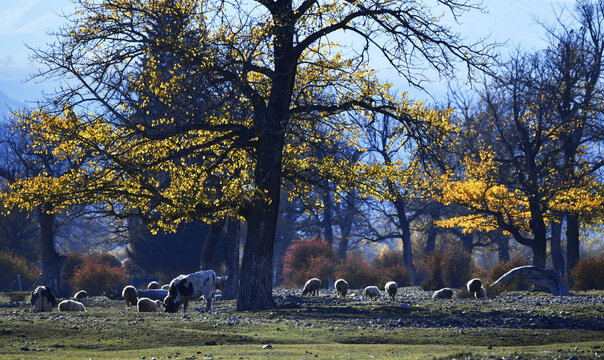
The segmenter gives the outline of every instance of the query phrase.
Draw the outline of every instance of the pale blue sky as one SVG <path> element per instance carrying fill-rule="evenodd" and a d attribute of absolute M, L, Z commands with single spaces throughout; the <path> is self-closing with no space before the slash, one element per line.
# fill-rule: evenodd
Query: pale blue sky
<path fill-rule="evenodd" d="M 43 47 L 45 43 L 54 40 L 47 33 L 58 29 L 64 22 L 60 15 L 62 13 L 69 13 L 73 11 L 73 4 L 68 0 L 0 0 L 0 91 L 9 97 L 22 102 L 39 98 L 41 90 L 52 86 L 48 84 L 32 82 L 22 83 L 29 75 L 36 72 L 38 66 L 27 59 L 30 53 L 26 46 Z M 559 9 L 561 5 L 573 6 L 574 0 L 485 0 L 483 4 L 487 10 L 486 14 L 475 12 L 464 15 L 459 31 L 470 37 L 478 35 L 491 35 L 492 40 L 498 42 L 508 41 L 510 46 L 521 46 L 526 49 L 543 47 L 545 37 L 541 26 L 535 23 L 534 19 L 538 18 L 550 23 L 554 21 L 554 9 Z M 438 89 L 440 85 L 433 85 Z M 387 69 L 382 71 L 388 73 Z"/>

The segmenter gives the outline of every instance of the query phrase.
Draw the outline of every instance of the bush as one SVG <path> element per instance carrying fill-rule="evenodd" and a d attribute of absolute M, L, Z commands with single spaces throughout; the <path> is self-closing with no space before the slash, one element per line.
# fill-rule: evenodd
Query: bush
<path fill-rule="evenodd" d="M 365 286 L 374 285 L 378 282 L 378 275 L 373 267 L 371 267 L 364 256 L 358 253 L 352 253 L 347 257 L 346 261 L 338 266 L 335 272 L 335 277 L 344 279 L 348 282 L 350 289 L 355 289 L 364 288 Z"/>
<path fill-rule="evenodd" d="M 579 261 L 571 271 L 574 287 L 577 290 L 604 289 L 604 257 L 600 257 L 596 258 L 590 258 Z"/>
<path fill-rule="evenodd" d="M 95 259 L 86 262 L 76 269 L 70 284 L 74 290 L 79 290 L 83 289 L 87 291 L 89 295 L 94 296 L 112 293 L 128 284 L 129 276 L 125 268 L 112 266 L 105 262 L 99 259 Z"/>
<path fill-rule="evenodd" d="M 19 290 L 18 287 L 17 276 L 20 275 L 23 289 L 31 289 L 40 278 L 39 270 L 23 257 L 8 251 L 2 251 L 0 254 L 0 290 L 4 291 L 11 290 Z"/>
<path fill-rule="evenodd" d="M 530 261 L 524 255 L 518 255 L 513 258 L 505 262 L 502 262 L 494 266 L 489 272 L 489 278 L 494 282 L 507 272 L 514 268 L 526 265 L 530 265 Z M 531 285 L 528 281 L 522 280 L 515 280 L 500 289 L 503 290 L 528 290 Z"/>
<path fill-rule="evenodd" d="M 66 264 L 63 273 L 63 279 L 65 283 L 70 284 L 73 282 L 73 278 L 77 270 L 81 268 L 85 263 L 95 261 L 99 261 L 111 267 L 122 267 L 121 263 L 114 255 L 105 253 L 94 253 L 87 255 L 83 253 L 79 252 L 70 252 L 66 254 L 67 259 Z"/>
<path fill-rule="evenodd" d="M 374 261 L 374 271 L 377 277 L 375 285 L 382 289 L 388 281 L 395 281 L 399 287 L 408 286 L 412 285 L 411 280 L 411 275 L 404 265 L 403 251 L 398 249 L 391 250 L 385 249 L 378 255 Z"/>
<path fill-rule="evenodd" d="M 454 242 L 445 247 L 444 252 L 431 254 L 418 259 L 416 266 L 419 274 L 420 284 L 425 290 L 436 290 L 443 287 L 460 288 L 464 287 L 466 282 L 476 275 L 480 270 L 474 263 L 470 252 L 466 251 L 459 242 Z"/>
<path fill-rule="evenodd" d="M 324 289 L 328 284 L 328 278 L 332 276 L 337 262 L 335 254 L 330 243 L 318 239 L 311 239 L 307 240 L 298 240 L 293 242 L 287 249 L 283 261 L 283 265 L 282 276 L 284 280 L 283 285 L 287 287 L 302 287 L 308 279 L 315 277 L 321 279 Z"/>

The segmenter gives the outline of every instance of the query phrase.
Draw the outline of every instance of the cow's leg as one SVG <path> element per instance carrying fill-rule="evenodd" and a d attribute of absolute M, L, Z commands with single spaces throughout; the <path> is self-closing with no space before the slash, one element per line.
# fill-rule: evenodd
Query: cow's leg
<path fill-rule="evenodd" d="M 185 314 L 186 314 L 188 307 L 188 299 L 184 299 L 183 302 L 183 310 Z"/>

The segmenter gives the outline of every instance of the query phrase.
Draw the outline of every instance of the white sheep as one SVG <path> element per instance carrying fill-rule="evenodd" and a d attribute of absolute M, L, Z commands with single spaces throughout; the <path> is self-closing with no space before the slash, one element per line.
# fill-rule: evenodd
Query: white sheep
<path fill-rule="evenodd" d="M 85 306 L 80 302 L 73 300 L 62 300 L 58 305 L 58 310 L 59 312 L 63 312 L 78 311 L 85 312 L 86 310 Z"/>
<path fill-rule="evenodd" d="M 123 288 L 122 295 L 123 299 L 126 300 L 127 304 L 128 307 L 137 305 L 138 295 L 137 291 L 135 287 L 131 285 L 129 285 Z"/>
<path fill-rule="evenodd" d="M 453 290 L 450 288 L 443 288 L 438 290 L 433 293 L 432 299 L 451 299 L 453 295 Z"/>
<path fill-rule="evenodd" d="M 398 286 L 396 282 L 392 281 L 385 283 L 385 291 L 389 296 L 391 302 L 393 302 L 397 293 L 398 289 Z"/>
<path fill-rule="evenodd" d="M 147 288 L 148 289 L 160 289 L 160 284 L 156 281 L 152 281 L 148 283 Z"/>
<path fill-rule="evenodd" d="M 486 298 L 487 296 L 486 291 L 482 285 L 482 281 L 478 278 L 470 279 L 467 283 L 467 289 L 470 294 L 475 298 Z"/>
<path fill-rule="evenodd" d="M 34 312 L 47 312 L 52 311 L 52 309 L 56 304 L 56 299 L 50 287 L 44 286 L 39 286 L 31 292 L 31 297 L 30 301 L 34 308 Z"/>
<path fill-rule="evenodd" d="M 74 300 L 80 300 L 88 297 L 88 293 L 84 290 L 81 290 L 77 292 L 73 297 Z"/>
<path fill-rule="evenodd" d="M 148 298 L 144 297 L 139 299 L 138 298 L 137 307 L 138 312 L 156 312 L 160 310 L 161 308 L 161 301 L 159 300 L 152 300 Z"/>
<path fill-rule="evenodd" d="M 343 279 L 338 279 L 335 283 L 335 288 L 337 292 L 340 297 L 345 298 L 347 294 L 349 288 L 349 284 Z"/>
<path fill-rule="evenodd" d="M 366 299 L 368 298 L 372 300 L 373 301 L 381 297 L 381 292 L 377 286 L 367 286 L 364 290 L 364 298 Z"/>
<path fill-rule="evenodd" d="M 321 280 L 317 278 L 313 278 L 308 280 L 305 284 L 303 289 L 302 296 L 307 295 L 305 294 L 310 293 L 312 295 L 314 294 L 315 296 L 319 294 L 319 290 L 321 285 Z"/>

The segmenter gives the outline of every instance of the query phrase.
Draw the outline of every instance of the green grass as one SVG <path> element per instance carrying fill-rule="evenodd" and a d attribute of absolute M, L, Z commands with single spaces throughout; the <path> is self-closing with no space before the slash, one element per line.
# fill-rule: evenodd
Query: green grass
<path fill-rule="evenodd" d="M 601 305 L 572 305 L 554 304 L 555 310 L 528 304 L 518 304 L 512 309 L 499 303 L 468 301 L 444 302 L 416 301 L 407 309 L 384 302 L 373 304 L 352 301 L 346 305 L 317 304 L 296 309 L 282 309 L 260 312 L 233 312 L 233 301 L 217 301 L 218 313 L 208 314 L 195 310 L 199 303 L 191 304 L 188 315 L 159 313 L 138 314 L 132 309 L 126 309 L 124 302 L 98 298 L 86 303 L 88 311 L 84 313 L 33 313 L 30 307 L 0 308 L 0 359 L 143 359 L 259 359 L 384 359 L 389 358 L 434 359 L 506 357 L 535 358 L 594 358 L 601 354 L 604 358 L 604 331 L 577 329 L 539 329 L 485 326 L 462 328 L 453 326 L 443 327 L 426 326 L 425 320 L 463 316 L 477 318 L 546 315 L 554 311 L 557 317 L 560 312 L 569 317 L 603 316 Z M 412 324 L 399 327 L 390 325 L 400 318 Z M 232 316 L 238 317 L 239 324 L 233 325 Z M 263 350 L 263 344 L 271 344 L 272 348 Z"/>

